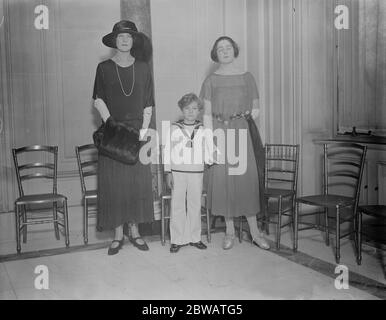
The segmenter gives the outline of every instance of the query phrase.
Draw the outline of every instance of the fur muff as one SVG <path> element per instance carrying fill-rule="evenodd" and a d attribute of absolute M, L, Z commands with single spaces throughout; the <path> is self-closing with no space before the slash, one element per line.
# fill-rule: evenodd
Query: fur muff
<path fill-rule="evenodd" d="M 93 136 L 94 142 L 100 153 L 115 160 L 131 165 L 135 164 L 138 161 L 140 145 L 139 136 L 139 130 L 124 122 L 115 121 L 112 117 L 109 117 L 106 122 L 99 127 L 97 131 L 94 132 Z"/>

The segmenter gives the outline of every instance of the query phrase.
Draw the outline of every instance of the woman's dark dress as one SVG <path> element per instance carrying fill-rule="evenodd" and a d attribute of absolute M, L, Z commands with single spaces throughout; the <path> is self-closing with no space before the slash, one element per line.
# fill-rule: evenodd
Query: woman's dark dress
<path fill-rule="evenodd" d="M 151 169 L 149 165 L 144 165 L 139 161 L 134 165 L 127 165 L 99 154 L 98 167 L 98 215 L 97 224 L 99 229 L 113 229 L 127 222 L 139 223 L 152 221 L 154 216 Z M 143 116 L 143 108 L 154 105 L 153 84 L 150 69 L 147 63 L 136 61 L 129 67 L 117 67 L 125 94 L 130 94 L 133 82 L 133 67 L 135 81 L 132 94 L 128 97 L 123 94 L 117 73 L 115 62 L 110 59 L 100 63 L 97 68 L 93 95 L 94 99 L 101 98 L 106 104 L 111 115 L 115 120 L 127 122 L 138 129 L 142 128 Z"/>

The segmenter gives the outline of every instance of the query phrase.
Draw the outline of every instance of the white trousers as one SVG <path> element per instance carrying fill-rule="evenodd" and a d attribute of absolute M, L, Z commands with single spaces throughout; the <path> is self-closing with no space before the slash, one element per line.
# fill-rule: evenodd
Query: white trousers
<path fill-rule="evenodd" d="M 172 171 L 174 185 L 172 192 L 170 229 L 171 241 L 172 244 L 183 245 L 192 242 L 197 242 L 201 241 L 201 203 L 203 179 L 203 173 L 190 173 L 178 172 Z"/>

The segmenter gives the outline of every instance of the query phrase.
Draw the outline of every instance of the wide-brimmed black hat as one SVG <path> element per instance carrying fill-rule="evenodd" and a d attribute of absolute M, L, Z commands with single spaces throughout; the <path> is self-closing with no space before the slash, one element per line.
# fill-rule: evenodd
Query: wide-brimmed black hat
<path fill-rule="evenodd" d="M 152 48 L 150 39 L 143 33 L 139 32 L 134 22 L 127 20 L 121 20 L 114 25 L 112 32 L 104 36 L 102 39 L 103 44 L 111 48 L 116 48 L 116 36 L 121 33 L 130 33 L 133 37 L 133 46 L 131 50 L 131 54 L 136 58 L 140 60 L 146 61 L 150 59 L 152 52 Z"/>

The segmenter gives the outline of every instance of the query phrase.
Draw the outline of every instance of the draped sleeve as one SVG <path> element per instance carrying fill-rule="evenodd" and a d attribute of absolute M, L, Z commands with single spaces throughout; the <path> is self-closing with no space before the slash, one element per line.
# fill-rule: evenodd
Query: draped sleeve
<path fill-rule="evenodd" d="M 201 89 L 200 94 L 200 98 L 206 100 L 211 101 L 212 97 L 212 88 L 211 84 L 210 77 L 207 77 L 203 83 Z"/>
<path fill-rule="evenodd" d="M 150 68 L 147 64 L 147 72 L 145 88 L 145 96 L 146 94 L 144 108 L 151 106 L 155 106 L 154 93 L 154 88 L 152 76 L 150 69 Z"/>
<path fill-rule="evenodd" d="M 250 72 L 247 72 L 246 75 L 246 82 L 249 96 L 252 100 L 259 99 L 259 95 L 257 87 L 255 80 L 253 76 Z"/>
<path fill-rule="evenodd" d="M 92 97 L 94 100 L 98 98 L 102 99 L 106 104 L 105 80 L 105 79 L 102 66 L 100 65 L 102 64 L 98 64 L 96 72 L 95 80 L 94 85 L 93 93 Z"/>

